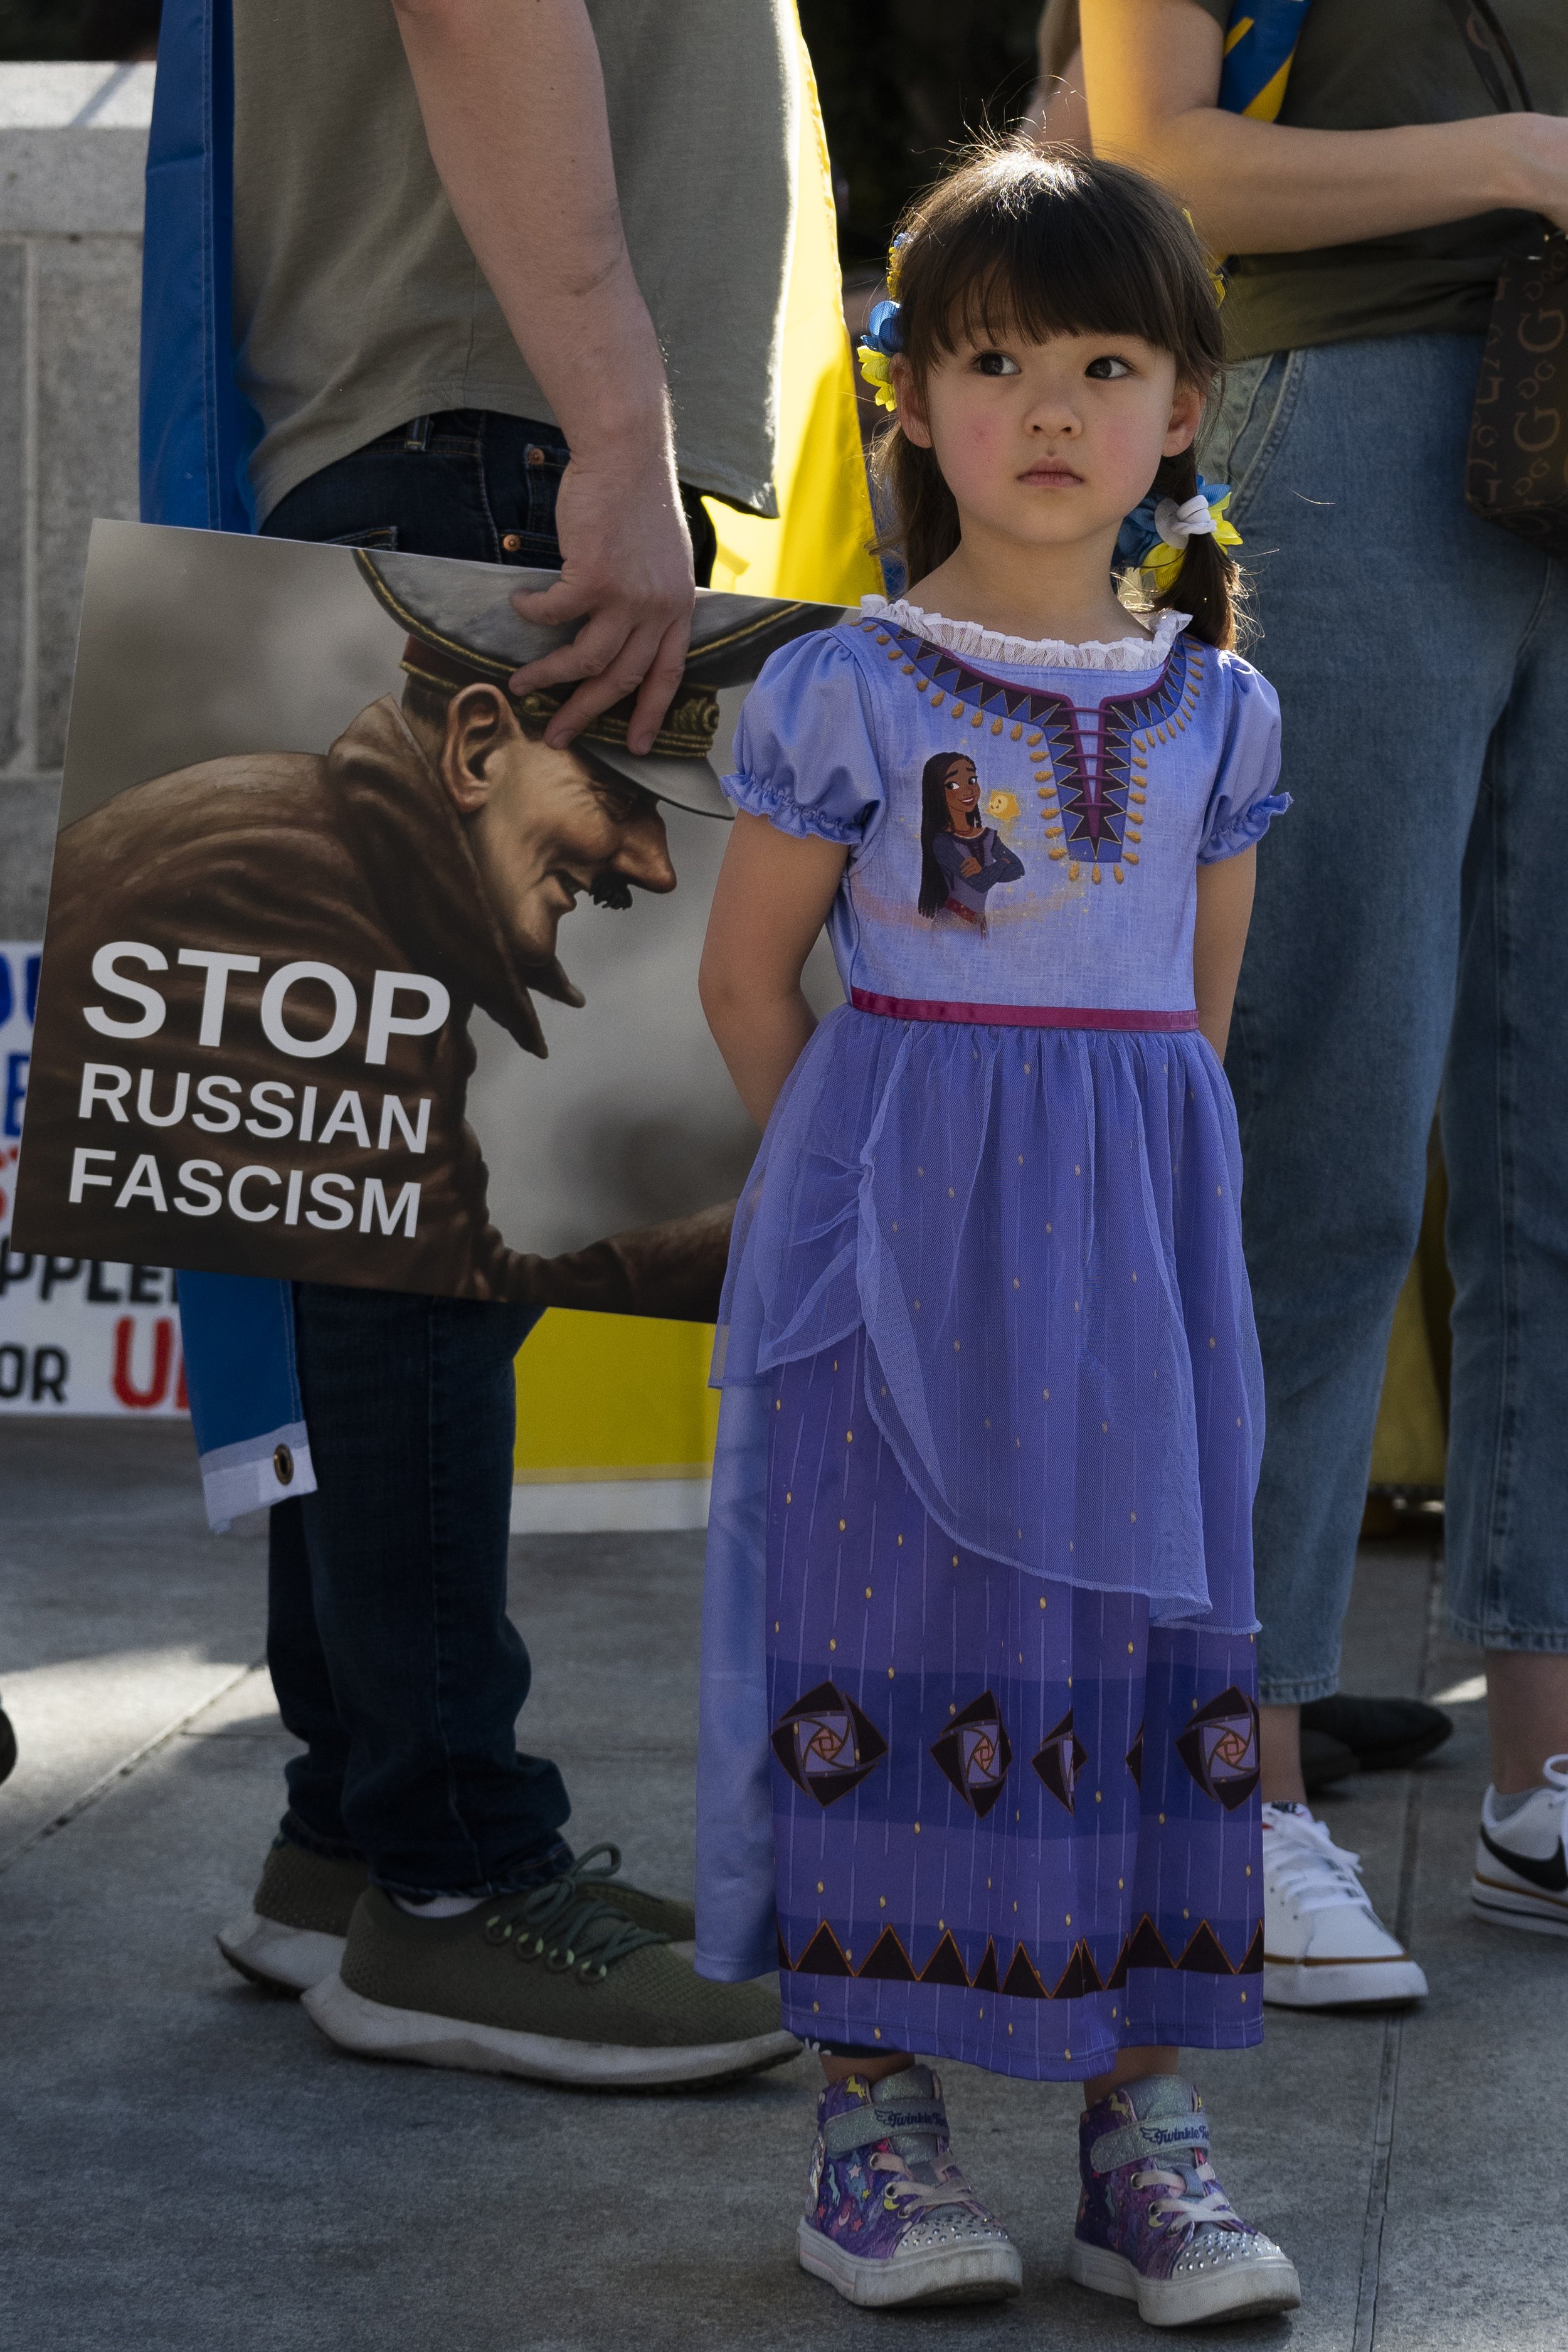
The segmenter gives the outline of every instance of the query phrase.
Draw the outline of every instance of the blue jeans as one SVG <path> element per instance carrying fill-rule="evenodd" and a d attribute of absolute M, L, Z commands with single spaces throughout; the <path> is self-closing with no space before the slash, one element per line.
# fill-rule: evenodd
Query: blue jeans
<path fill-rule="evenodd" d="M 268 1659 L 285 1726 L 307 1748 L 288 1763 L 285 1835 L 316 1852 L 366 1855 L 379 1881 L 405 1893 L 502 1892 L 560 1870 L 571 1857 L 558 1835 L 571 1808 L 555 1765 L 518 1752 L 514 1727 L 531 1684 L 529 1655 L 505 1609 L 514 1424 L 513 1358 L 535 1318 L 530 1309 L 304 1283 L 295 1286 L 296 1356 L 318 1484 L 316 1494 L 274 1506 L 270 1517 Z"/>
<path fill-rule="evenodd" d="M 1310 1701 L 1333 1689 L 1393 1308 L 1417 1237 L 1431 1120 L 1439 1097 L 1451 1198 L 1446 1244 L 1457 1286 L 1447 1483 L 1447 1603 L 1457 1635 L 1493 1649 L 1568 1651 L 1568 1092 L 1560 1042 L 1568 977 L 1561 834 L 1568 713 L 1568 569 L 1467 511 L 1462 470 L 1481 339 L 1426 333 L 1281 353 L 1234 368 L 1204 470 L 1232 482 L 1262 630 L 1251 654 L 1279 689 L 1284 718 L 1284 780 L 1295 804 L 1260 850 L 1258 899 L 1226 1066 L 1236 1091 L 1247 1172 L 1244 1226 L 1267 1380 L 1268 1437 L 1255 1519 L 1261 1694 L 1266 1702 Z"/>
<path fill-rule="evenodd" d="M 284 1724 L 307 1748 L 289 1764 L 284 1835 L 313 1852 L 365 1856 L 377 1882 L 406 1894 L 504 1892 L 559 1873 L 572 1858 L 560 1835 L 570 1804 L 555 1765 L 518 1752 L 514 1727 L 531 1684 L 527 1649 L 505 1613 L 515 1408 L 513 1360 L 535 1318 L 524 1308 L 300 1283 L 294 1292 L 297 1357 L 318 1492 L 272 1507 L 270 1519 L 268 1660 Z M 555 427 L 469 410 L 414 420 L 302 483 L 266 520 L 267 534 L 535 567 L 559 566 L 554 498 L 568 450 Z M 704 509 L 686 499 L 700 579 L 710 571 L 714 538 Z"/>

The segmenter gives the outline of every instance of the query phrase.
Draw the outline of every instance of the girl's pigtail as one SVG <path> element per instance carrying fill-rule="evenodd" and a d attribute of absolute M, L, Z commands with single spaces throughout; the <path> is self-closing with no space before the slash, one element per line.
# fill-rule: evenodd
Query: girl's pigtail
<path fill-rule="evenodd" d="M 1211 533 L 1190 538 L 1177 576 L 1154 598 L 1154 610 L 1174 608 L 1191 614 L 1193 635 L 1223 650 L 1236 645 L 1243 584 L 1235 560 Z M 1169 498 L 1180 504 L 1196 495 L 1199 477 L 1194 450 L 1191 447 L 1162 461 L 1152 492 L 1156 499 Z"/>

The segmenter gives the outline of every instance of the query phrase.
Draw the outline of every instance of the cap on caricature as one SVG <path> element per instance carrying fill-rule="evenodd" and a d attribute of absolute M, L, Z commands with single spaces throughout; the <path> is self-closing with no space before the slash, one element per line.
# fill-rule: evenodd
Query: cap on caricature
<path fill-rule="evenodd" d="M 632 698 L 592 719 L 574 741 L 591 760 L 678 807 L 719 818 L 731 815 L 710 757 L 719 720 L 718 688 L 752 682 L 772 651 L 802 635 L 832 626 L 843 614 L 840 607 L 699 591 L 684 675 L 648 754 L 638 755 L 626 748 Z M 574 636 L 577 627 L 545 627 L 523 619 L 510 603 L 512 590 L 549 587 L 558 573 L 361 550 L 355 557 L 379 603 L 409 634 L 401 666 L 408 674 L 449 692 L 479 680 L 501 686 L 521 665 L 537 659 Z M 524 717 L 542 724 L 563 704 L 571 687 L 532 690 L 516 700 Z"/>

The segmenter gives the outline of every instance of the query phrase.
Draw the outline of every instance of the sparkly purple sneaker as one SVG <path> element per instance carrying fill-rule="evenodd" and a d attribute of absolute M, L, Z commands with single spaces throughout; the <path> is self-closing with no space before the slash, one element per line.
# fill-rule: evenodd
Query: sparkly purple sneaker
<path fill-rule="evenodd" d="M 1085 2287 L 1136 2302 L 1142 2320 L 1162 2326 L 1279 2313 L 1300 2305 L 1300 2283 L 1293 2263 L 1269 2238 L 1247 2227 L 1233 2210 L 1208 2162 L 1208 2126 L 1196 2089 L 1178 2078 L 1155 2075 L 1114 2091 L 1085 2114 L 1080 2124 L 1081 2200 L 1067 2263 L 1068 2275 Z"/>
<path fill-rule="evenodd" d="M 857 2305 L 883 2307 L 1005 2299 L 1020 2292 L 1021 2261 L 1006 2231 L 969 2188 L 952 2155 L 940 2083 L 927 2067 L 915 2065 L 872 2084 L 858 2074 L 823 2089 L 805 2210 L 797 2232 L 800 2264 Z"/>

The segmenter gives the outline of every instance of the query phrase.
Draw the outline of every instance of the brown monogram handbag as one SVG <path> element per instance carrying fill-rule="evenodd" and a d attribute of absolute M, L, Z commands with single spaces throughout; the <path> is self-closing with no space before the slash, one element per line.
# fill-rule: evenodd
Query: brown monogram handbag
<path fill-rule="evenodd" d="M 1553 556 L 1568 558 L 1568 234 L 1542 219 L 1537 223 L 1527 251 L 1506 261 L 1490 313 L 1471 422 L 1464 491 L 1469 509 Z M 1447 0 L 1480 81 L 1499 111 L 1532 110 L 1530 93 L 1516 55 L 1489 0 Z"/>

